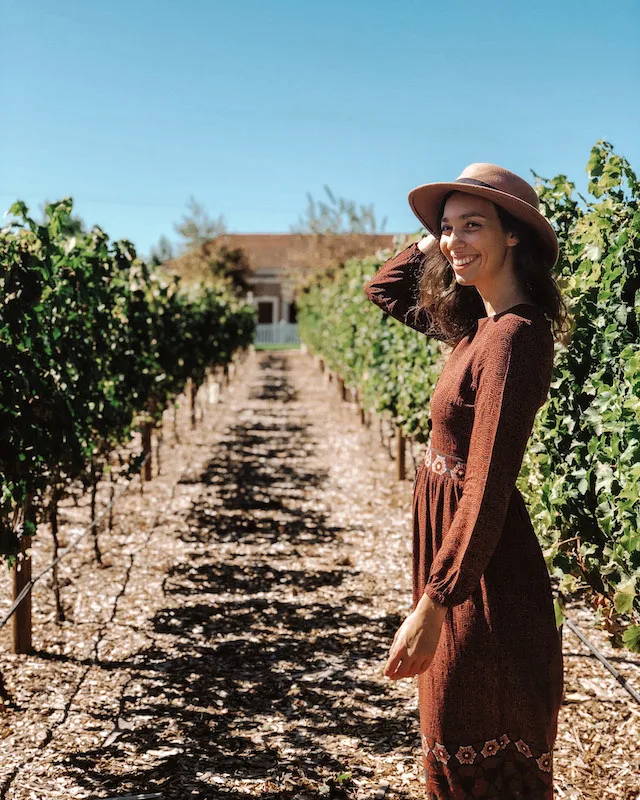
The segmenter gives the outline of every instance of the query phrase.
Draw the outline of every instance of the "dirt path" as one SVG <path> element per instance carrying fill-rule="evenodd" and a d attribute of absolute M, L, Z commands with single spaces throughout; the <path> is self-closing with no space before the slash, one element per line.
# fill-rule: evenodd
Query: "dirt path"
<path fill-rule="evenodd" d="M 56 625 L 51 590 L 39 584 L 34 596 L 34 655 L 9 657 L 7 631 L 0 632 L 0 665 L 15 704 L 0 720 L 3 750 L 0 768 L 0 799 L 100 798 L 158 794 L 161 798 L 283 798 L 350 797 L 423 798 L 414 681 L 388 682 L 381 673 L 393 634 L 410 607 L 410 510 L 412 481 L 395 482 L 393 465 L 373 433 L 360 425 L 352 408 L 332 402 L 334 393 L 306 354 L 291 351 L 250 355 L 219 404 L 211 409 L 199 429 L 190 433 L 182 413 L 179 442 L 166 449 L 163 470 L 141 497 L 136 490 L 119 501 L 116 533 L 105 544 L 107 568 L 94 569 L 90 541 L 69 560 L 63 592 L 70 621 Z M 637 756 L 638 716 L 625 694 L 567 631 L 565 649 L 568 703 L 562 708 L 556 765 L 558 798 L 632 798 L 633 773 L 610 775 L 605 770 L 613 757 L 618 774 Z M 638 659 L 622 659 L 619 667 L 637 687 Z M 86 506 L 66 508 L 68 534 L 86 512 Z M 44 531 L 36 558 L 47 563 L 47 539 Z M 9 596 L 4 575 L 0 590 Z"/>

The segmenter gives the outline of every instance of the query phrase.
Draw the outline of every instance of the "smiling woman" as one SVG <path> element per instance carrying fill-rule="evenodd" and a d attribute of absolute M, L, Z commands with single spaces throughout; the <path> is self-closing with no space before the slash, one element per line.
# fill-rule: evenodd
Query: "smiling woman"
<path fill-rule="evenodd" d="M 409 195 L 410 206 L 432 234 L 420 247 L 426 257 L 419 284 L 417 312 L 429 317 L 453 344 L 466 336 L 479 319 L 523 302 L 538 306 L 552 322 L 555 332 L 562 335 L 568 314 L 552 270 L 559 255 L 554 229 L 539 212 L 537 194 L 528 183 L 507 170 L 488 164 L 474 164 L 467 168 L 455 182 L 430 184 L 415 188 Z"/>
<path fill-rule="evenodd" d="M 413 610 L 395 634 L 384 674 L 393 680 L 417 676 L 423 761 L 428 799 L 479 798 L 549 800 L 553 797 L 553 751 L 563 690 L 562 644 L 556 626 L 549 574 L 523 499 L 515 485 L 537 412 L 548 397 L 554 361 L 554 339 L 549 318 L 558 313 L 561 298 L 550 272 L 558 255 L 552 226 L 538 213 L 536 193 L 523 179 L 497 166 L 482 164 L 470 166 L 454 184 L 426 184 L 409 194 L 412 208 L 433 234 L 386 262 L 364 288 L 369 299 L 408 325 L 455 345 L 441 373 L 430 403 L 432 429 L 427 451 L 416 473 L 413 497 Z M 422 299 L 411 321 L 407 315 L 418 284 Z"/>

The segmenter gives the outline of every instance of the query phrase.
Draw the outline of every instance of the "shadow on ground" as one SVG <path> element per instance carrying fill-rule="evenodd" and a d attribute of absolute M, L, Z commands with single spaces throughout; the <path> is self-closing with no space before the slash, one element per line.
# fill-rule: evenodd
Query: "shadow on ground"
<path fill-rule="evenodd" d="M 411 721 L 398 710 L 398 700 L 389 696 L 383 681 L 363 678 L 363 668 L 380 665 L 400 619 L 376 614 L 370 599 L 359 594 L 352 569 L 340 554 L 340 530 L 329 525 L 321 502 L 328 472 L 309 468 L 308 454 L 317 446 L 302 409 L 290 405 L 297 400 L 285 355 L 265 354 L 260 357 L 260 381 L 224 438 L 218 443 L 203 474 L 196 478 L 204 487 L 183 535 L 194 546 L 189 560 L 173 566 L 164 583 L 169 604 L 153 618 L 151 636 L 163 645 L 153 644 L 122 666 L 132 670 L 132 680 L 122 699 L 123 714 L 135 730 L 123 730 L 113 745 L 74 755 L 67 767 L 77 772 L 77 781 L 95 790 L 118 789 L 114 793 L 161 791 L 164 798 L 205 797 L 292 797 L 295 791 L 279 787 L 286 776 L 301 788 L 319 787 L 329 777 L 358 764 L 358 752 L 339 744 L 340 737 L 353 737 L 370 753 L 384 754 L 414 744 L 406 733 Z M 109 772 L 100 762 L 126 758 L 127 749 L 138 752 L 167 751 L 162 763 L 122 775 Z M 254 794 L 248 788 L 269 776 L 271 783 Z M 335 784 L 327 796 L 341 796 Z"/>

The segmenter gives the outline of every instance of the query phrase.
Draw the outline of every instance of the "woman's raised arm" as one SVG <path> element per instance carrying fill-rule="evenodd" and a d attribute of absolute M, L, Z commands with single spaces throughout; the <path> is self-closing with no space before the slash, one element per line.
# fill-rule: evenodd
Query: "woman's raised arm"
<path fill-rule="evenodd" d="M 441 332 L 435 327 L 424 309 L 416 310 L 419 294 L 419 282 L 425 257 L 424 253 L 418 248 L 418 243 L 413 243 L 383 264 L 376 273 L 363 287 L 364 293 L 371 302 L 377 305 L 386 313 L 412 328 L 426 335 L 439 339 L 443 339 Z"/>

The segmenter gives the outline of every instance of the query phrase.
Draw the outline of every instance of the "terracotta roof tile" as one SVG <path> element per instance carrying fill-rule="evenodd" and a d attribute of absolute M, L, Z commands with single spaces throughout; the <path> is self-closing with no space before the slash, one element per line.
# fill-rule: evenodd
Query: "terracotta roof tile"
<path fill-rule="evenodd" d="M 253 269 L 281 269 L 285 267 L 295 267 L 298 254 L 311 244 L 314 238 L 314 234 L 258 233 L 244 234 L 224 234 L 216 237 L 215 241 L 230 248 L 239 247 L 244 250 Z M 360 239 L 364 237 L 371 239 L 371 253 L 381 248 L 392 248 L 394 234 L 360 234 L 355 236 Z M 347 249 L 349 244 L 353 244 L 353 234 L 325 234 L 324 237 L 333 237 L 332 246 L 338 250 L 342 242 Z"/>

